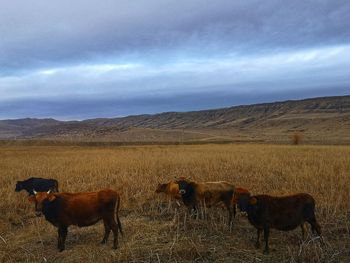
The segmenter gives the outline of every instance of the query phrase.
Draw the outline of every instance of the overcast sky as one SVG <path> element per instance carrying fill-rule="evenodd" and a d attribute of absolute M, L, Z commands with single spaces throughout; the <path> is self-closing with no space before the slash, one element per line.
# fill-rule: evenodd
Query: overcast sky
<path fill-rule="evenodd" d="M 270 0 L 137 0 L 133 1 L 101 0 L 50 1 L 46 0 L 0 0 L 0 119 L 31 117 L 51 117 L 64 120 L 123 116 L 133 114 L 195 110 L 289 99 L 350 94 L 350 0 L 296 0 L 292 1 Z"/>

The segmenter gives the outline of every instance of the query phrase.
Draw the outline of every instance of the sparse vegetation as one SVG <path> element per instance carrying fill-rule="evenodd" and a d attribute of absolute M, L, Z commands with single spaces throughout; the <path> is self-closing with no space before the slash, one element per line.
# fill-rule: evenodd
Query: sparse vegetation
<path fill-rule="evenodd" d="M 313 146 L 263 145 L 243 144 L 207 145 L 150 146 L 96 147 L 61 146 L 52 147 L 44 146 L 0 146 L 0 262 L 194 262 L 349 262 L 350 254 L 350 186 L 349 182 L 350 164 L 350 146 Z M 315 197 L 317 204 L 316 210 L 318 219 L 322 227 L 326 245 L 322 246 L 314 236 L 310 235 L 306 242 L 302 243 L 299 229 L 289 232 L 272 231 L 270 241 L 270 256 L 263 255 L 261 250 L 254 249 L 255 231 L 243 215 L 238 215 L 231 230 L 226 224 L 227 212 L 219 208 L 211 209 L 208 220 L 196 220 L 189 218 L 185 208 L 178 208 L 174 204 L 170 210 L 162 195 L 156 195 L 154 191 L 158 183 L 171 180 L 175 176 L 190 176 L 194 179 L 202 181 L 226 180 L 244 188 L 248 188 L 253 193 L 267 193 L 276 195 L 300 192 L 308 192 Z M 71 227 L 66 244 L 66 251 L 59 253 L 56 248 L 57 233 L 55 228 L 42 218 L 35 218 L 33 206 L 28 202 L 26 192 L 14 193 L 15 182 L 31 176 L 55 178 L 59 181 L 61 190 L 71 192 L 90 191 L 108 187 L 120 191 L 122 200 L 121 217 L 125 235 L 120 241 L 119 250 L 112 250 L 111 239 L 107 245 L 99 245 L 103 230 L 102 223 L 86 228 Z"/>

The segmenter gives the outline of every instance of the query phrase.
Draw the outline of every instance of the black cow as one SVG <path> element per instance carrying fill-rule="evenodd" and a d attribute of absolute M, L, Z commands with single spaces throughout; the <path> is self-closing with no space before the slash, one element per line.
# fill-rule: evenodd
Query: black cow
<path fill-rule="evenodd" d="M 315 201 L 313 197 L 307 193 L 303 193 L 287 196 L 275 197 L 277 196 L 261 195 L 251 196 L 250 193 L 242 193 L 238 198 L 238 205 L 241 211 L 247 212 L 249 221 L 257 230 L 257 236 L 256 247 L 260 248 L 260 236 L 262 231 L 264 231 L 264 235 L 265 247 L 264 254 L 269 254 L 269 246 L 268 242 L 270 229 L 273 228 L 278 230 L 287 231 L 295 229 L 299 226 L 301 227 L 303 239 L 306 239 L 306 231 L 307 231 L 305 223 L 308 222 L 312 228 L 312 232 L 316 231 L 320 237 L 322 243 L 323 241 L 321 234 L 321 228 L 316 219 L 315 214 Z"/>
<path fill-rule="evenodd" d="M 59 192 L 58 187 L 58 181 L 54 179 L 49 179 L 32 177 L 28 179 L 23 181 L 17 181 L 15 191 L 18 192 L 22 190 L 26 190 L 28 192 L 29 196 L 34 194 L 34 190 L 38 192 L 46 192 L 50 190 L 53 192 Z"/>

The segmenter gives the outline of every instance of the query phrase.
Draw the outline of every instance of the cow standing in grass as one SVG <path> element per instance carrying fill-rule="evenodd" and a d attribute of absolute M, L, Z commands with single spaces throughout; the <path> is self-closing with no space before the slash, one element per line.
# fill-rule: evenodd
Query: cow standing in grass
<path fill-rule="evenodd" d="M 104 224 L 105 232 L 102 243 L 106 243 L 108 239 L 111 230 L 113 231 L 114 237 L 113 247 L 116 249 L 118 244 L 118 230 L 122 233 L 122 229 L 118 214 L 120 202 L 120 196 L 116 191 L 107 189 L 96 192 L 76 193 L 51 193 L 50 191 L 46 192 L 34 192 L 34 195 L 29 197 L 30 201 L 35 203 L 35 209 L 37 217 L 44 214 L 46 220 L 58 228 L 58 247 L 59 251 L 63 251 L 65 248 L 65 241 L 68 231 L 68 227 L 71 225 L 76 225 L 80 227 L 90 226 L 95 224 L 102 219 Z"/>
<path fill-rule="evenodd" d="M 164 193 L 171 199 L 181 199 L 181 195 L 179 192 L 179 186 L 176 182 L 172 181 L 168 182 L 170 183 L 159 183 L 155 191 L 155 193 Z"/>
<path fill-rule="evenodd" d="M 293 230 L 299 226 L 301 227 L 303 239 L 306 239 L 306 221 L 310 224 L 314 233 L 316 231 L 319 236 L 321 236 L 321 228 L 316 219 L 315 214 L 315 201 L 313 197 L 307 193 L 303 193 L 287 196 L 279 197 L 275 197 L 267 195 L 260 195 L 252 196 L 249 193 L 241 194 L 238 199 L 238 205 L 241 211 L 247 212 L 249 221 L 257 230 L 257 236 L 256 247 L 260 248 L 260 236 L 262 231 L 264 231 L 264 237 L 265 245 L 264 254 L 269 254 L 269 242 L 268 244 L 270 229 L 273 228 L 279 230 L 286 231 Z"/>
<path fill-rule="evenodd" d="M 174 199 L 176 203 L 179 207 L 180 206 L 179 202 L 177 200 L 181 199 L 181 195 L 179 192 L 179 186 L 176 182 L 172 181 L 168 182 L 170 183 L 159 183 L 155 191 L 155 193 L 163 193 L 167 196 L 168 200 L 169 207 L 167 208 L 170 208 L 172 202 Z"/>
<path fill-rule="evenodd" d="M 30 195 L 34 195 L 34 190 L 38 192 L 48 192 L 46 191 L 58 192 L 58 181 L 54 179 L 48 179 L 42 178 L 32 177 L 28 179 L 23 181 L 17 181 L 15 191 L 18 192 L 25 190 Z"/>
<path fill-rule="evenodd" d="M 193 209 L 198 213 L 198 206 L 205 207 L 210 207 L 214 205 L 223 204 L 228 211 L 228 224 L 230 225 L 232 221 L 233 209 L 232 200 L 234 193 L 235 189 L 234 185 L 224 181 L 214 182 L 195 182 L 185 178 L 181 178 L 176 181 L 179 186 L 179 193 L 181 194 L 183 202 L 189 209 Z"/>

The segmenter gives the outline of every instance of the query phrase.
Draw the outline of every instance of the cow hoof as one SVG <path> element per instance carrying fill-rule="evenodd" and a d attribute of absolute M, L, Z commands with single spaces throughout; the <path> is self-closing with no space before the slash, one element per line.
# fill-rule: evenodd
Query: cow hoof
<path fill-rule="evenodd" d="M 59 251 L 59 252 L 63 252 L 65 249 L 64 248 L 60 248 Z"/>
<path fill-rule="evenodd" d="M 260 248 L 260 244 L 256 243 L 255 246 L 256 249 L 259 249 Z"/>
<path fill-rule="evenodd" d="M 266 255 L 270 254 L 269 253 L 269 251 L 268 250 L 264 250 L 263 254 Z"/>

